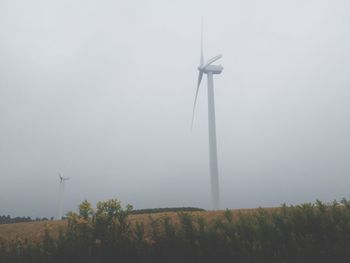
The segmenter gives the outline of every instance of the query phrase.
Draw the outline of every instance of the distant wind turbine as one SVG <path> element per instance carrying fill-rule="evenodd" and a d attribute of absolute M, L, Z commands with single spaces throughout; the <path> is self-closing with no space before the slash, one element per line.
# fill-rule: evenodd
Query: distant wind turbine
<path fill-rule="evenodd" d="M 59 208 L 58 219 L 61 220 L 62 218 L 63 204 L 63 200 L 65 184 L 66 181 L 70 179 L 67 177 L 62 177 L 61 173 L 58 173 L 60 181 L 59 190 Z"/>
<path fill-rule="evenodd" d="M 213 65 L 214 62 L 220 59 L 223 56 L 220 54 L 204 62 L 203 47 L 203 27 L 202 25 L 201 36 L 201 45 L 200 64 L 198 67 L 199 73 L 196 92 L 195 97 L 193 109 L 192 120 L 192 128 L 193 125 L 195 110 L 199 89 L 203 74 L 207 74 L 208 90 L 208 119 L 209 141 L 209 146 L 210 172 L 211 182 L 212 204 L 213 209 L 216 210 L 220 209 L 219 179 L 218 170 L 217 152 L 216 135 L 215 113 L 214 94 L 213 78 L 213 74 L 220 74 L 224 68 L 220 65 Z"/>

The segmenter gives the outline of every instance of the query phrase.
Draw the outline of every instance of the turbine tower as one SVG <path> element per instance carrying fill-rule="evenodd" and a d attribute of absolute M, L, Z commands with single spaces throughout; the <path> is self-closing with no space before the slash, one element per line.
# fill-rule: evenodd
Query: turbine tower
<path fill-rule="evenodd" d="M 59 190 L 59 208 L 58 219 L 60 220 L 62 219 L 63 203 L 63 198 L 65 185 L 65 181 L 69 180 L 69 178 L 67 177 L 62 177 L 61 173 L 58 173 L 60 181 Z"/>
<path fill-rule="evenodd" d="M 193 109 L 192 120 L 192 125 L 193 127 L 194 116 L 195 110 L 199 89 L 203 74 L 207 74 L 208 90 L 208 116 L 209 150 L 209 161 L 211 184 L 212 202 L 212 206 L 214 210 L 220 209 L 219 179 L 217 152 L 216 135 L 215 112 L 214 94 L 213 75 L 216 74 L 220 74 L 224 68 L 220 65 L 214 65 L 212 64 L 223 56 L 221 54 L 214 57 L 204 62 L 203 47 L 203 27 L 202 25 L 201 36 L 201 45 L 200 64 L 198 67 L 199 73 L 196 92 L 195 97 Z"/>

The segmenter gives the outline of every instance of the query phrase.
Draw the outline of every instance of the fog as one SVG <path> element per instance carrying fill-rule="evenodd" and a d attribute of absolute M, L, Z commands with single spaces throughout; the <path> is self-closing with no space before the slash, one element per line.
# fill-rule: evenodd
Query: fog
<path fill-rule="evenodd" d="M 74 210 L 83 199 L 93 202 L 118 197 L 124 204 L 131 203 L 137 208 L 192 206 L 210 209 L 211 205 L 209 170 L 206 78 L 200 89 L 194 125 L 191 132 L 191 117 L 199 65 L 201 17 L 204 21 L 204 55 L 207 59 L 222 52 L 223 74 L 214 76 L 221 208 L 240 208 L 312 202 L 318 199 L 325 201 L 349 197 L 350 175 L 350 74 L 350 1 L 303 0 L 289 1 L 268 0 L 206 1 L 163 1 L 159 0 L 139 1 L 12 1 L 0 0 L 0 214 L 31 216 L 58 216 L 59 172 L 70 179 L 65 185 L 64 212 Z"/>

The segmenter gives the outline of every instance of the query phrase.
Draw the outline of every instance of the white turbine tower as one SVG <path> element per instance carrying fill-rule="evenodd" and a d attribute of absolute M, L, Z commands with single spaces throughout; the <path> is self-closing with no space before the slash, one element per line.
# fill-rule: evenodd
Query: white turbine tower
<path fill-rule="evenodd" d="M 67 177 L 62 177 L 61 173 L 58 173 L 60 181 L 59 190 L 59 208 L 58 219 L 60 220 L 62 219 L 63 203 L 64 190 L 65 186 L 65 181 L 69 180 L 69 178 Z"/>
<path fill-rule="evenodd" d="M 193 109 L 192 122 L 193 127 L 193 123 L 195 110 L 198 93 L 203 74 L 207 74 L 208 88 L 208 119 L 209 141 L 209 156 L 210 164 L 209 162 L 211 182 L 212 204 L 213 209 L 216 210 L 220 209 L 219 181 L 218 169 L 217 152 L 216 135 L 215 112 L 214 96 L 213 77 L 214 74 L 220 74 L 224 68 L 220 65 L 214 65 L 212 64 L 223 56 L 221 54 L 214 57 L 205 62 L 204 63 L 203 46 L 203 29 L 202 27 L 201 36 L 201 47 L 200 64 L 198 68 L 199 72 L 198 80 L 194 103 Z"/>

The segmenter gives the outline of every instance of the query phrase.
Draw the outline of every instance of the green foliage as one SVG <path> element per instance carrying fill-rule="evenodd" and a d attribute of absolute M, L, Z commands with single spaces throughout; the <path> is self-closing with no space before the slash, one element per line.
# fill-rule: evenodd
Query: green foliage
<path fill-rule="evenodd" d="M 177 212 L 177 221 L 168 217 L 157 219 L 149 218 L 147 226 L 142 222 L 131 222 L 128 217 L 132 211 L 132 206 L 123 207 L 118 199 L 111 199 L 97 204 L 96 210 L 92 208 L 89 202 L 85 201 L 79 205 L 79 213 L 69 213 L 67 217 L 68 225 L 66 230 L 61 230 L 58 238 L 53 239 L 50 235 L 49 229 L 45 229 L 45 238 L 38 244 L 34 244 L 27 240 L 21 240 L 6 242 L 0 239 L 0 262 L 58 262 L 72 262 L 76 263 L 85 262 L 190 262 L 244 262 L 254 263 L 275 262 L 350 262 L 350 202 L 344 199 L 339 203 L 335 201 L 330 204 L 325 204 L 318 200 L 313 204 L 304 204 L 296 206 L 288 206 L 284 204 L 280 209 L 271 210 L 259 209 L 253 212 L 241 213 L 233 218 L 232 211 L 227 210 L 223 213 L 223 217 L 210 221 L 187 212 Z"/>

